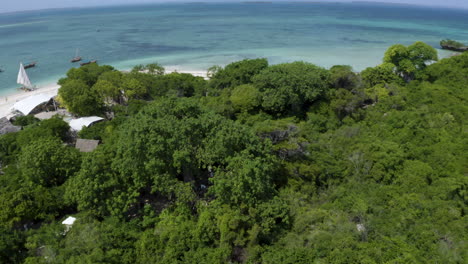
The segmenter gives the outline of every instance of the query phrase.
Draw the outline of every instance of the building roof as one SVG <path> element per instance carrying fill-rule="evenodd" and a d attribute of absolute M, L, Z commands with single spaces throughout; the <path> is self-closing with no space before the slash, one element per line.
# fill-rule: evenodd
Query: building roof
<path fill-rule="evenodd" d="M 53 96 L 48 95 L 44 94 L 38 94 L 26 98 L 15 103 L 11 109 L 14 111 L 18 111 L 25 115 L 27 115 L 38 106 L 49 101 Z"/>
<path fill-rule="evenodd" d="M 357 224 L 356 227 L 359 232 L 363 232 L 367 230 L 366 229 L 364 225 L 362 224 Z"/>
<path fill-rule="evenodd" d="M 62 222 L 62 224 L 67 225 L 73 225 L 76 220 L 76 218 L 71 216 L 70 216 Z"/>
<path fill-rule="evenodd" d="M 73 115 L 66 110 L 64 109 L 58 109 L 55 111 L 41 112 L 37 114 L 33 115 L 37 118 L 41 120 L 49 119 L 55 116 L 56 115 L 60 116 L 65 120 L 71 120 Z"/>
<path fill-rule="evenodd" d="M 10 133 L 17 132 L 21 130 L 21 127 L 17 126 L 15 126 L 5 117 L 4 117 L 0 119 L 0 135 L 2 135 Z"/>
<path fill-rule="evenodd" d="M 83 128 L 83 126 L 87 127 L 94 123 L 105 119 L 100 117 L 95 116 L 91 116 L 89 117 L 84 117 L 72 120 L 69 123 L 70 127 L 74 130 L 79 131 Z"/>
<path fill-rule="evenodd" d="M 81 151 L 82 152 L 91 152 L 95 149 L 96 149 L 99 144 L 99 140 L 93 140 L 81 139 L 77 139 L 77 141 L 75 147 Z"/>

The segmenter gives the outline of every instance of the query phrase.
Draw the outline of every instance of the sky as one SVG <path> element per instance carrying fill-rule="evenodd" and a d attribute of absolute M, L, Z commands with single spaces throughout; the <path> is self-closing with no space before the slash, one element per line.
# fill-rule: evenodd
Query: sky
<path fill-rule="evenodd" d="M 98 0 L 100 1 L 92 0 L 1 0 L 2 4 L 0 4 L 0 13 L 40 9 L 58 8 L 77 7 L 82 7 L 102 5 L 119 5 L 123 4 L 146 3 L 169 2 L 225 2 L 222 0 Z M 468 0 L 389 0 L 366 0 L 370 2 L 385 2 L 409 4 L 424 5 L 450 7 L 455 7 L 468 9 Z M 357 0 L 294 0 L 297 1 L 312 1 L 319 2 L 317 1 L 328 2 L 351 2 Z M 268 1 L 280 1 L 278 0 L 265 0 Z M 232 2 L 236 0 L 229 0 Z"/>

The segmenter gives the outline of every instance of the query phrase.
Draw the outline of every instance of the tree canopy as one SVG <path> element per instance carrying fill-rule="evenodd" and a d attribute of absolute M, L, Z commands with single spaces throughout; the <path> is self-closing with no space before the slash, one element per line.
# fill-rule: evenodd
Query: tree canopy
<path fill-rule="evenodd" d="M 406 80 L 412 80 L 417 73 L 425 68 L 426 68 L 428 62 L 438 60 L 438 55 L 436 50 L 427 44 L 423 42 L 416 42 L 407 47 L 403 45 L 399 44 L 391 46 L 386 52 L 383 61 L 385 63 L 390 63 L 396 66 L 396 71 L 402 75 Z"/>
<path fill-rule="evenodd" d="M 254 77 L 254 85 L 258 87 L 263 94 L 262 103 L 262 107 L 266 110 L 273 113 L 277 113 L 296 112 L 300 111 L 310 103 L 318 99 L 327 91 L 328 87 L 327 83 L 329 76 L 328 71 L 315 65 L 303 62 L 293 62 L 295 63 L 281 64 L 272 66 L 264 70 Z"/>
<path fill-rule="evenodd" d="M 211 80 L 180 73 L 158 74 L 158 65 L 137 67 L 130 73 L 116 72 L 112 67 L 95 65 L 70 70 L 61 82 L 60 96 L 62 104 L 78 115 L 108 113 L 111 118 L 81 131 L 76 135 L 60 116 L 40 121 L 31 116 L 17 118 L 13 123 L 23 127 L 21 131 L 0 136 L 0 263 L 463 263 L 468 259 L 467 207 L 468 199 L 466 119 L 468 115 L 468 53 L 427 64 L 436 58 L 431 47 L 418 42 L 410 46 L 396 45 L 389 48 L 382 64 L 357 73 L 350 66 L 338 65 L 327 69 L 305 62 L 270 65 L 263 59 L 246 60 L 210 69 Z M 97 139 L 102 143 L 91 153 L 81 153 L 74 147 L 77 136 L 82 139 Z M 69 216 L 77 217 L 75 223 L 68 229 L 60 223 Z"/>
<path fill-rule="evenodd" d="M 219 67 L 212 68 L 212 75 L 210 83 L 210 86 L 216 89 L 223 89 L 238 86 L 243 84 L 247 84 L 252 82 L 252 78 L 261 71 L 268 67 L 268 61 L 265 59 L 247 59 L 232 63 L 223 68 Z"/>

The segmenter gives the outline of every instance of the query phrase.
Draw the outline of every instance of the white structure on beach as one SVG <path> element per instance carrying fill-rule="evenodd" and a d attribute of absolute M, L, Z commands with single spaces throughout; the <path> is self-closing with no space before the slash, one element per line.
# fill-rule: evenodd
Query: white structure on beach
<path fill-rule="evenodd" d="M 25 115 L 27 115 L 31 113 L 36 107 L 42 104 L 49 102 L 49 101 L 53 96 L 48 95 L 44 94 L 36 94 L 38 95 L 33 95 L 15 103 L 11 109 L 13 111 L 18 111 Z"/>
<path fill-rule="evenodd" d="M 66 226 L 66 230 L 65 230 L 64 234 L 68 232 L 74 223 L 77 219 L 75 217 L 69 216 L 68 218 L 63 221 L 62 220 L 62 224 Z"/>
<path fill-rule="evenodd" d="M 70 121 L 69 124 L 72 129 L 76 131 L 81 131 L 83 127 L 88 127 L 93 124 L 100 121 L 104 120 L 104 118 L 99 117 L 95 116 L 92 116 L 88 117 L 84 117 L 76 119 Z"/>

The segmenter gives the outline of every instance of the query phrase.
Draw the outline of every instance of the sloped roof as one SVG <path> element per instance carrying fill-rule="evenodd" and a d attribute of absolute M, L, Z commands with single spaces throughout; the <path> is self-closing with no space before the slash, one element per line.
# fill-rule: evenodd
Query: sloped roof
<path fill-rule="evenodd" d="M 61 116 L 64 120 L 71 120 L 73 115 L 64 109 L 58 109 L 55 111 L 41 112 L 37 114 L 33 115 L 37 118 L 41 120 L 49 119 L 56 115 L 57 115 Z"/>
<path fill-rule="evenodd" d="M 76 220 L 76 218 L 71 216 L 70 216 L 62 222 L 62 224 L 67 225 L 73 225 Z"/>
<path fill-rule="evenodd" d="M 72 120 L 69 123 L 70 127 L 74 130 L 78 131 L 82 130 L 83 126 L 87 127 L 94 123 L 105 119 L 100 117 L 95 116 L 91 116 L 89 117 L 84 117 Z"/>
<path fill-rule="evenodd" d="M 21 127 L 17 126 L 15 126 L 5 117 L 4 117 L 0 119 L 0 135 L 2 135 L 10 133 L 17 132 L 21 130 Z"/>
<path fill-rule="evenodd" d="M 33 95 L 29 97 L 15 103 L 11 109 L 14 111 L 15 110 L 27 115 L 38 106 L 49 101 L 53 96 L 48 95 L 44 94 L 36 94 L 38 95 Z"/>
<path fill-rule="evenodd" d="M 77 139 L 75 147 L 82 152 L 91 152 L 95 149 L 96 149 L 99 144 L 99 140 L 93 140 L 81 139 Z"/>

